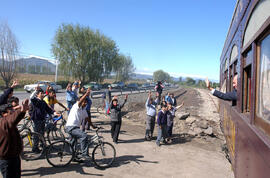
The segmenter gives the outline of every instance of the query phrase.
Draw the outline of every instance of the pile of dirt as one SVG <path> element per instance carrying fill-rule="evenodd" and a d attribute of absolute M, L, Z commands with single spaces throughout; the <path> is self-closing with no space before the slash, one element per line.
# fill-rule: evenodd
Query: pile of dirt
<path fill-rule="evenodd" d="M 213 142 L 217 142 L 218 145 L 222 145 L 224 142 L 224 138 L 222 133 L 220 129 L 220 122 L 219 115 L 217 112 L 216 103 L 218 102 L 217 99 L 209 94 L 209 91 L 201 89 L 185 88 L 174 90 L 167 92 L 173 92 L 177 100 L 177 104 L 180 105 L 183 101 L 185 105 L 176 112 L 176 116 L 174 122 L 174 127 L 173 131 L 174 135 L 179 136 L 183 136 L 193 138 L 197 138 Z M 130 95 L 127 103 L 123 110 L 124 115 L 123 118 L 139 124 L 145 124 L 146 111 L 145 106 L 145 102 L 147 98 L 147 94 L 137 94 L 134 96 Z"/>

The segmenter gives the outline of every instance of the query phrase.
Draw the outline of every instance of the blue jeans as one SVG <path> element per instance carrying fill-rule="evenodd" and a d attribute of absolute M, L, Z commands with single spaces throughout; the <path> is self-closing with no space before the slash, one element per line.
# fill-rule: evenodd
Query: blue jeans
<path fill-rule="evenodd" d="M 66 130 L 70 135 L 76 139 L 80 139 L 80 143 L 81 147 L 82 155 L 88 155 L 88 141 L 89 141 L 86 133 L 83 131 L 78 127 L 68 126 L 67 128 L 66 126 Z"/>
<path fill-rule="evenodd" d="M 105 107 L 106 111 L 105 109 L 106 115 L 109 108 L 109 104 L 108 101 L 105 101 Z"/>
<path fill-rule="evenodd" d="M 19 156 L 11 159 L 1 160 L 0 161 L 0 168 L 3 178 L 20 178 L 21 176 L 21 161 Z"/>
<path fill-rule="evenodd" d="M 173 123 L 171 126 L 167 126 L 167 135 L 170 137 L 172 137 L 173 125 Z"/>
<path fill-rule="evenodd" d="M 157 145 L 160 145 L 160 142 L 163 137 L 163 140 L 164 142 L 167 136 L 167 125 L 161 125 L 161 129 L 159 125 L 158 127 L 158 134 L 156 142 Z"/>

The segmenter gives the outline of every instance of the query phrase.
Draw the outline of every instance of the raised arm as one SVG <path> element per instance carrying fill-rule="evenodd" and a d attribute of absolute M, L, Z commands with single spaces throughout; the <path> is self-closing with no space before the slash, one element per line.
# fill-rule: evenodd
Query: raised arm
<path fill-rule="evenodd" d="M 159 98 L 159 94 L 160 93 L 156 92 L 156 98 L 154 102 L 153 103 L 154 105 L 158 105 L 159 101 L 160 103 Z"/>
<path fill-rule="evenodd" d="M 178 106 L 175 107 L 176 109 L 177 110 L 183 106 L 184 104 L 184 102 L 182 102 L 182 104 Z"/>
<path fill-rule="evenodd" d="M 128 94 L 126 94 L 125 99 L 121 105 L 120 103 L 120 108 L 123 108 L 128 98 Z"/>
<path fill-rule="evenodd" d="M 214 90 L 214 91 L 213 95 L 221 99 L 230 101 L 237 100 L 237 93 L 236 91 L 225 93 L 219 92 L 221 91 Z"/>
<path fill-rule="evenodd" d="M 80 107 L 85 99 L 86 99 L 86 97 L 90 95 L 91 91 L 90 86 L 87 90 L 87 91 L 80 99 L 78 104 L 79 106 Z"/>
<path fill-rule="evenodd" d="M 8 116 L 7 120 L 10 128 L 12 127 L 16 127 L 19 122 L 23 119 L 27 110 L 29 110 L 29 100 L 27 99 L 22 102 L 22 106 L 19 106 L 15 111 L 15 112 Z"/>
<path fill-rule="evenodd" d="M 151 97 L 151 91 L 149 91 L 147 100 L 146 101 L 146 102 L 145 106 L 148 107 L 149 106 L 149 102 Z"/>
<path fill-rule="evenodd" d="M 57 101 L 60 106 L 63 107 L 67 112 L 69 109 L 67 107 L 58 101 Z"/>
<path fill-rule="evenodd" d="M 5 103 L 7 100 L 9 95 L 13 92 L 14 88 L 15 87 L 19 84 L 18 83 L 16 79 L 11 86 L 11 87 L 4 91 L 4 92 L 0 97 L 0 105 L 3 104 L 7 104 Z"/>

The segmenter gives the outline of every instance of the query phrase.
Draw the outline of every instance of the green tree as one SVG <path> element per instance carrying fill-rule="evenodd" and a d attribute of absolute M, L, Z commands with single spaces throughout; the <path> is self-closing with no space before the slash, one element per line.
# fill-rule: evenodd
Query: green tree
<path fill-rule="evenodd" d="M 132 75 L 135 70 L 135 68 L 133 64 L 132 59 L 130 56 L 126 56 L 122 54 L 120 54 L 116 59 L 113 65 L 113 70 L 115 71 L 116 75 L 116 81 L 122 81 L 124 82 L 130 79 Z"/>
<path fill-rule="evenodd" d="M 182 77 L 179 77 L 179 81 L 180 83 L 184 80 L 183 79 Z"/>
<path fill-rule="evenodd" d="M 207 87 L 206 86 L 204 81 L 203 80 L 199 80 L 197 84 L 199 86 L 197 87 L 203 88 Z"/>
<path fill-rule="evenodd" d="M 52 50 L 54 57 L 60 61 L 59 66 L 60 70 L 64 72 L 64 75 L 69 76 L 80 79 L 84 83 L 90 81 L 94 81 L 101 82 L 104 78 L 110 74 L 113 68 L 112 65 L 116 58 L 118 53 L 118 49 L 115 42 L 101 33 L 97 30 L 95 31 L 87 27 L 77 25 L 67 24 L 69 25 L 62 24 L 58 29 L 55 35 L 54 40 L 52 44 Z"/>
<path fill-rule="evenodd" d="M 196 82 L 193 78 L 189 77 L 187 77 L 186 80 L 186 84 L 189 86 L 195 85 L 196 83 Z"/>
<path fill-rule="evenodd" d="M 153 73 L 153 77 L 154 81 L 169 81 L 167 82 L 171 81 L 171 79 L 170 75 L 166 72 L 165 72 L 162 70 L 158 70 Z"/>

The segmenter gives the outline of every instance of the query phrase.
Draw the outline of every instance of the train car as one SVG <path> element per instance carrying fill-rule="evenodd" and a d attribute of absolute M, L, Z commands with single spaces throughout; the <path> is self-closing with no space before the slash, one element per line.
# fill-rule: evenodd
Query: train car
<path fill-rule="evenodd" d="M 219 106 L 219 110 L 221 118 L 221 126 L 225 136 L 233 171 L 236 178 L 270 178 L 270 0 L 238 0 L 234 12 L 220 59 L 220 83 L 225 93 L 233 90 L 232 83 L 233 78 L 236 74 L 238 79 L 237 94 L 237 101 L 234 107 L 231 102 L 220 100 Z"/>

